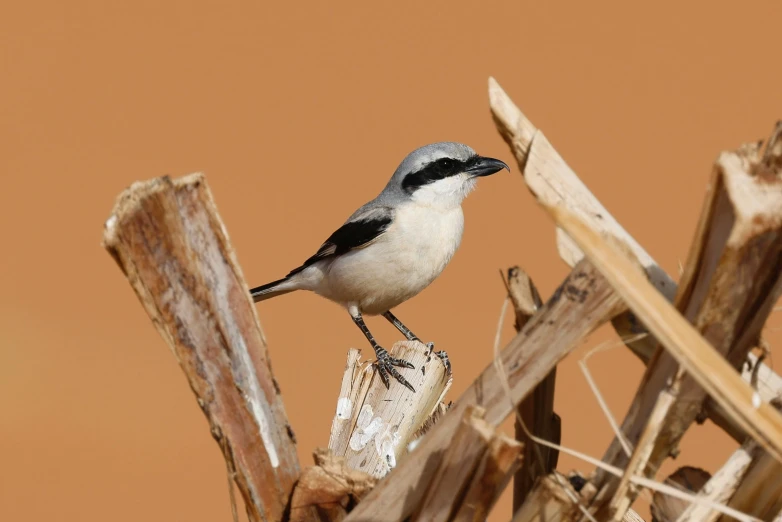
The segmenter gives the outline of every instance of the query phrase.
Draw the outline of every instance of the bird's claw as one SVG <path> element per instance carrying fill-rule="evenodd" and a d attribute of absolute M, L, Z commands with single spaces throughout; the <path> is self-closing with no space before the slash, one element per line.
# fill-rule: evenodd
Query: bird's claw
<path fill-rule="evenodd" d="M 415 388 L 396 370 L 395 366 L 413 369 L 416 369 L 410 362 L 400 359 L 391 357 L 384 349 L 376 350 L 377 360 L 374 364 L 383 383 L 388 390 L 390 386 L 389 374 L 415 394 Z"/>
<path fill-rule="evenodd" d="M 446 352 L 447 351 L 442 350 L 434 353 L 440 358 L 446 369 L 448 375 L 452 374 L 451 364 L 448 356 Z"/>

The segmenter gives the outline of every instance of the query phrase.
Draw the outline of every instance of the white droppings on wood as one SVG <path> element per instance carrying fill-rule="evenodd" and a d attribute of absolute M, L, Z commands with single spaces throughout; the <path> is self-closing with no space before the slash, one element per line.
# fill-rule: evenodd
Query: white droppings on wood
<path fill-rule="evenodd" d="M 756 409 L 760 408 L 762 401 L 760 394 L 757 391 L 753 393 L 752 398 L 752 406 Z"/>
<path fill-rule="evenodd" d="M 396 467 L 396 459 L 395 455 L 396 449 L 402 439 L 398 431 L 392 429 L 390 425 L 381 421 L 382 429 L 375 438 L 375 445 L 377 453 L 386 464 L 391 468 Z"/>
<path fill-rule="evenodd" d="M 352 403 L 350 399 L 346 397 L 342 397 L 338 399 L 336 415 L 338 419 L 342 420 L 346 420 L 350 418 L 352 414 Z"/>
<path fill-rule="evenodd" d="M 379 423 L 383 423 L 381 418 L 377 417 L 373 420 L 373 410 L 370 404 L 365 404 L 360 411 L 357 421 L 356 427 L 350 439 L 349 444 L 350 448 L 355 451 L 360 451 L 369 443 L 380 428 Z"/>

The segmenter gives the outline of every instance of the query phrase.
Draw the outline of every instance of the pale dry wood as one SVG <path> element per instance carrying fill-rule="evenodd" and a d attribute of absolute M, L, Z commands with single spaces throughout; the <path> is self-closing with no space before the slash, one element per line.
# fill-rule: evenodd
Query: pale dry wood
<path fill-rule="evenodd" d="M 763 520 L 772 520 L 782 508 L 782 464 L 772 457 L 769 453 L 757 448 L 753 451 L 753 459 L 731 499 L 727 506 Z M 723 515 L 720 522 L 728 522 L 730 518 Z"/>
<path fill-rule="evenodd" d="M 514 512 L 521 506 L 538 477 L 548 474 L 556 468 L 558 457 L 558 451 L 552 448 L 540 446 L 528 437 L 525 428 L 535 436 L 559 445 L 561 438 L 561 418 L 553 411 L 556 377 L 556 367 L 546 377 L 518 407 L 518 414 L 514 424 L 516 439 L 524 444 L 524 455 L 521 468 L 514 477 L 513 506 Z M 538 291 L 528 274 L 518 267 L 511 267 L 507 273 L 506 287 L 515 311 L 515 320 L 514 327 L 518 333 L 543 304 Z M 520 423 L 519 416 L 523 420 L 524 426 Z"/>
<path fill-rule="evenodd" d="M 761 160 L 757 148 L 743 147 L 739 152 L 721 154 L 716 164 L 701 216 L 675 301 L 675 306 L 713 348 L 736 366 L 745 360 L 750 349 L 758 344 L 761 331 L 782 290 L 782 180 L 772 171 L 763 176 L 755 175 Z M 632 445 L 636 443 L 659 393 L 664 389 L 673 389 L 678 397 L 663 427 L 650 457 L 648 474 L 653 474 L 668 455 L 675 451 L 683 435 L 702 410 L 707 394 L 695 378 L 682 368 L 673 354 L 661 352 L 653 357 L 622 426 L 622 430 Z M 602 460 L 622 468 L 628 461 L 618 439 L 614 440 Z M 605 501 L 616 484 L 616 479 L 599 472 L 595 481 L 606 491 L 595 501 L 598 505 Z"/>
<path fill-rule="evenodd" d="M 584 497 L 583 492 L 576 492 L 572 487 L 568 479 L 559 473 L 555 471 L 542 478 L 536 483 L 527 500 L 520 509 L 515 512 L 511 522 L 560 522 L 581 520 L 585 503 L 579 508 L 579 503 Z M 622 522 L 644 522 L 643 518 L 632 509 L 628 509 L 622 518 Z"/>
<path fill-rule="evenodd" d="M 733 495 L 744 476 L 752 461 L 754 451 L 757 445 L 754 441 L 748 441 L 744 445 L 734 452 L 728 460 L 713 476 L 709 477 L 706 472 L 701 470 L 702 485 L 691 480 L 686 481 L 689 491 L 698 491 L 698 498 L 725 505 Z M 669 497 L 661 493 L 655 493 L 654 497 L 653 514 L 657 509 L 660 513 L 655 515 L 662 522 L 715 522 L 722 514 L 712 509 L 704 503 L 687 502 L 682 500 Z"/>
<path fill-rule="evenodd" d="M 769 403 L 761 401 L 754 391 L 729 364 L 678 312 L 636 269 L 636 265 L 628 258 L 627 252 L 616 244 L 599 235 L 578 219 L 562 209 L 549 206 L 548 210 L 558 225 L 563 228 L 601 272 L 629 306 L 688 374 L 714 398 L 743 429 L 778 460 L 782 462 L 782 416 Z"/>
<path fill-rule="evenodd" d="M 515 470 L 518 466 L 522 445 L 516 441 L 496 432 L 483 418 L 486 411 L 476 405 L 465 409 L 463 417 L 450 445 L 445 452 L 430 483 L 423 500 L 413 516 L 412 520 L 443 521 L 482 521 L 486 517 Z"/>
<path fill-rule="evenodd" d="M 204 176 L 196 174 L 175 180 L 165 177 L 135 183 L 121 194 L 105 226 L 103 244 L 119 265 L 160 334 L 172 350 L 186 376 L 244 500 L 249 521 L 279 521 L 282 517 L 299 470 L 294 437 L 287 419 L 259 322 L 240 268 Z"/>
<path fill-rule="evenodd" d="M 623 477 L 619 481 L 615 494 L 609 505 L 609 511 L 612 515 L 612 520 L 616 522 L 621 521 L 634 500 L 636 491 L 631 486 L 630 478 L 636 475 L 643 476 L 656 441 L 672 406 L 676 398 L 664 389 L 659 395 L 657 402 L 649 417 L 643 432 L 625 469 Z"/>
<path fill-rule="evenodd" d="M 295 486 L 291 499 L 289 522 L 337 522 L 343 520 L 351 509 L 375 486 L 377 479 L 363 472 L 352 469 L 346 465 L 343 458 L 335 456 L 325 449 L 317 449 L 314 454 L 316 465 L 305 468 Z"/>
<path fill-rule="evenodd" d="M 511 522 L 561 522 L 571 520 L 577 520 L 581 513 L 577 504 L 579 495 L 572 487 L 566 477 L 555 471 L 537 481 L 534 487 L 521 507 L 514 514 Z"/>
<path fill-rule="evenodd" d="M 381 481 L 363 502 L 349 515 L 348 520 L 398 521 L 412 513 L 420 501 L 439 459 L 449 444 L 466 408 L 470 405 L 479 405 L 486 409 L 486 421 L 493 426 L 498 426 L 551 370 L 564 357 L 591 331 L 623 310 L 622 305 L 588 261 L 584 261 L 576 266 L 551 298 L 502 351 L 500 358 L 512 395 L 508 397 L 495 363 L 491 362 L 423 439 L 412 453 L 402 460 L 396 470 L 385 480 Z"/>
<path fill-rule="evenodd" d="M 664 294 L 672 299 L 676 286 L 642 247 L 591 194 L 589 190 L 560 157 L 549 158 L 558 162 L 556 176 L 551 176 L 546 168 L 527 170 L 527 164 L 532 147 L 540 132 L 526 117 L 513 102 L 494 78 L 489 78 L 489 101 L 492 115 L 498 130 L 513 151 L 528 187 L 541 204 L 548 206 L 566 205 L 579 218 L 596 230 L 607 229 L 611 230 L 612 234 L 628 246 L 648 275 L 650 282 Z M 581 259 L 580 250 L 571 240 L 567 247 L 571 249 L 571 260 L 575 262 Z M 572 200 L 577 200 L 580 204 L 572 205 Z M 561 230 L 558 234 L 566 236 Z"/>
<path fill-rule="evenodd" d="M 622 238 L 644 267 L 650 280 L 658 290 L 670 300 L 674 298 L 677 285 L 601 204 L 571 169 L 561 160 L 557 162 L 558 169 L 542 169 L 533 177 L 524 172 L 533 138 L 537 130 L 512 101 L 494 79 L 489 79 L 489 97 L 493 117 L 499 131 L 514 152 L 529 188 L 539 201 L 550 204 L 560 203 L 575 212 L 596 230 L 603 234 Z M 631 311 L 612 319 L 612 324 L 631 350 L 647 364 L 659 345 Z M 767 366 L 761 363 L 758 373 L 758 390 L 763 401 L 770 402 L 782 396 L 782 379 Z M 561 257 L 572 267 L 583 258 L 583 253 L 561 229 L 557 228 L 557 241 Z M 717 405 L 709 403 L 706 408 L 710 418 L 725 429 L 740 442 L 746 436 Z M 752 372 L 745 370 L 741 374 L 749 383 Z M 774 144 L 772 151 L 781 148 L 776 138 Z"/>
<path fill-rule="evenodd" d="M 385 476 L 403 456 L 414 435 L 438 407 L 451 385 L 452 377 L 440 358 L 422 343 L 415 341 L 402 341 L 395 344 L 389 351 L 392 356 L 411 362 L 416 369 L 399 368 L 400 373 L 417 389 L 415 393 L 402 386 L 391 385 L 387 390 L 369 360 L 361 365 L 359 357 L 353 350 L 349 353 L 328 447 L 335 455 L 344 457 L 349 467 L 366 472 L 378 478 Z"/>

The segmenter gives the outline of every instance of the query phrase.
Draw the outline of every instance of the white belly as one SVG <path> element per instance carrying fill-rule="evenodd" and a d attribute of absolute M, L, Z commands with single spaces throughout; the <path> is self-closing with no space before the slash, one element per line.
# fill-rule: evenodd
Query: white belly
<path fill-rule="evenodd" d="M 323 267 L 325 276 L 315 291 L 323 296 L 347 306 L 355 304 L 364 315 L 375 315 L 387 311 L 419 293 L 437 278 L 453 256 L 461 241 L 464 222 L 461 206 L 445 210 L 439 210 L 411 202 L 398 208 L 393 222 L 389 229 L 367 248 L 355 250 L 335 260 L 327 267 Z"/>

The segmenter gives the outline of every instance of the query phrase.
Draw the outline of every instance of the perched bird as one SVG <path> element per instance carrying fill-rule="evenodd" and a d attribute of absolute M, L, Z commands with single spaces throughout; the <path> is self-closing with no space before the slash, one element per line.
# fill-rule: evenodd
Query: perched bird
<path fill-rule="evenodd" d="M 409 340 L 419 340 L 390 310 L 419 293 L 437 278 L 451 259 L 460 243 L 464 224 L 461 202 L 475 186 L 479 177 L 490 175 L 509 168 L 503 161 L 477 155 L 473 149 L 460 143 L 440 142 L 421 147 L 405 157 L 379 195 L 358 209 L 324 242 L 316 253 L 282 279 L 251 289 L 252 298 L 257 302 L 297 290 L 309 290 L 345 307 L 374 350 L 377 358 L 375 366 L 385 386 L 389 388 L 389 374 L 415 393 L 412 386 L 393 366 L 415 368 L 409 362 L 392 357 L 377 343 L 363 320 L 363 315 L 383 315 Z"/>

